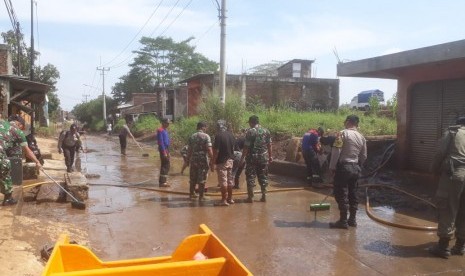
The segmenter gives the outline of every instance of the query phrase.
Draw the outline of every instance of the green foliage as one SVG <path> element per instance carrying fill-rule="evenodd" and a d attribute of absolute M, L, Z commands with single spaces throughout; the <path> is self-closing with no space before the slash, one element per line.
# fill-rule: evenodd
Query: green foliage
<path fill-rule="evenodd" d="M 247 98 L 246 107 L 248 111 L 255 113 L 265 112 L 266 111 L 266 107 L 262 100 L 260 96 L 256 95 L 255 96 Z"/>
<path fill-rule="evenodd" d="M 141 50 L 135 51 L 137 55 L 131 64 L 129 73 L 121 77 L 119 82 L 112 89 L 114 97 L 118 102 L 125 102 L 131 99 L 134 92 L 142 93 L 147 92 L 153 92 L 155 84 L 169 86 L 176 84 L 180 80 L 187 78 L 200 73 L 209 73 L 216 72 L 218 67 L 217 63 L 208 59 L 204 56 L 195 52 L 195 46 L 190 46 L 189 44 L 193 38 L 192 37 L 180 42 L 175 42 L 172 38 L 160 37 L 154 38 L 146 37 L 142 37 L 140 41 L 142 45 Z"/>
<path fill-rule="evenodd" d="M 94 120 L 88 125 L 91 130 L 96 131 L 105 131 L 106 129 L 105 125 L 103 121 L 103 119 L 99 120 Z"/>
<path fill-rule="evenodd" d="M 285 63 L 285 61 L 277 61 L 275 60 L 268 63 L 262 64 L 254 67 L 249 70 L 249 74 L 254 75 L 277 76 L 279 74 L 278 73 L 277 69 Z"/>
<path fill-rule="evenodd" d="M 56 86 L 57 82 L 60 78 L 60 74 L 56 66 L 49 63 L 43 67 L 39 66 L 34 66 L 33 70 L 34 72 L 34 80 L 48 85 L 51 87 L 47 93 L 49 100 L 48 112 L 50 117 L 54 117 L 55 113 L 57 113 L 60 108 L 60 101 L 57 95 L 57 90 Z M 23 76 L 28 76 L 30 73 L 31 64 L 30 60 L 31 48 L 28 48 L 24 42 L 23 36 L 21 33 L 19 38 L 20 44 L 20 55 L 18 55 L 18 47 L 17 38 L 13 30 L 1 34 L 5 43 L 11 47 L 12 51 L 12 61 L 14 68 L 14 73 Z M 40 54 L 40 53 L 34 50 L 34 62 Z M 18 72 L 18 59 L 19 63 L 20 70 Z"/>
<path fill-rule="evenodd" d="M 394 117 L 396 116 L 397 112 L 397 94 L 394 94 L 391 99 L 390 98 L 387 102 L 387 106 L 391 111 Z"/>
<path fill-rule="evenodd" d="M 132 130 L 133 134 L 133 135 L 137 137 L 151 132 L 153 133 L 158 126 L 160 125 L 160 121 L 159 120 L 155 115 L 151 114 L 146 114 L 148 115 L 140 115 L 138 119 L 134 125 Z"/>
<path fill-rule="evenodd" d="M 209 130 L 210 133 L 215 133 L 215 128 L 217 120 L 222 119 L 226 121 L 230 125 L 232 132 L 239 130 L 242 122 L 243 116 L 245 112 L 245 108 L 242 104 L 240 97 L 232 93 L 226 97 L 226 101 L 224 107 L 220 100 L 218 96 L 208 96 L 205 100 L 201 105 L 199 110 L 200 118 L 208 123 L 210 127 Z"/>
<path fill-rule="evenodd" d="M 374 116 L 365 116 L 363 112 L 347 109 L 341 109 L 331 112 L 321 112 L 317 111 L 309 112 L 296 112 L 290 109 L 275 108 L 271 108 L 263 112 L 253 113 L 259 117 L 261 125 L 269 129 L 274 136 L 300 136 L 311 128 L 323 127 L 329 133 L 334 133 L 344 128 L 344 121 L 347 115 L 354 114 L 358 115 L 360 118 L 359 128 L 360 132 L 367 136 L 374 135 L 392 135 L 396 134 L 396 122 L 394 119 Z M 243 127 L 248 127 L 246 123 L 247 117 L 252 113 L 244 114 L 243 123 Z"/>
<path fill-rule="evenodd" d="M 38 127 L 34 129 L 35 133 L 36 136 L 45 137 L 53 137 L 56 133 L 55 134 L 56 130 L 54 127 Z"/>
<path fill-rule="evenodd" d="M 376 97 L 370 97 L 369 100 L 370 112 L 373 114 L 378 114 L 378 113 L 380 109 L 380 103 L 378 98 Z"/>
<path fill-rule="evenodd" d="M 79 104 L 74 107 L 72 112 L 80 122 L 82 122 L 89 126 L 91 130 L 100 131 L 105 130 L 105 125 L 103 121 L 103 98 L 99 96 L 99 98 L 92 100 L 88 102 Z M 106 97 L 106 109 L 109 110 L 115 109 L 117 104 L 112 98 Z"/>
<path fill-rule="evenodd" d="M 192 117 L 179 120 L 174 123 L 170 125 L 170 136 L 172 139 L 174 148 L 178 148 L 179 149 L 181 148 L 188 143 L 188 140 L 191 135 L 196 132 L 196 126 L 199 121 L 199 117 L 195 116 Z"/>

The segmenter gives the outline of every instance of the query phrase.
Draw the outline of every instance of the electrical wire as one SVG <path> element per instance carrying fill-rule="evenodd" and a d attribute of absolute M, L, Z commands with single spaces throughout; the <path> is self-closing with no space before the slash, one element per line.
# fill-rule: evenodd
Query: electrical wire
<path fill-rule="evenodd" d="M 149 37 L 152 37 L 153 35 L 158 29 L 166 20 L 168 17 L 172 12 L 179 2 L 181 0 L 177 0 L 175 4 L 173 5 L 169 11 L 162 20 L 155 28 L 150 34 Z M 110 67 L 112 69 L 119 68 L 119 67 L 127 65 L 127 61 L 132 57 L 135 55 L 134 51 L 129 55 L 124 59 L 124 60 L 117 64 Z M 140 51 L 140 48 L 139 49 Z"/>
<path fill-rule="evenodd" d="M 149 17 L 145 22 L 143 25 L 130 41 L 124 48 L 120 53 L 111 60 L 103 65 L 104 66 L 106 66 L 110 64 L 124 53 L 127 49 L 134 41 L 139 35 L 143 30 L 158 10 L 164 0 L 161 0 Z"/>
<path fill-rule="evenodd" d="M 171 27 L 173 23 L 177 21 L 177 20 L 184 12 L 190 4 L 191 4 L 192 0 L 189 0 L 189 1 L 184 7 L 181 11 L 164 30 L 159 36 L 163 36 L 164 33 Z"/>

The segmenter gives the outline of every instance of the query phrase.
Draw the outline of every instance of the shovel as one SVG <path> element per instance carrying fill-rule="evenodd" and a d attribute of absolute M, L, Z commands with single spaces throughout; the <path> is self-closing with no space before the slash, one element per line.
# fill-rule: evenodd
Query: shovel
<path fill-rule="evenodd" d="M 44 169 L 42 169 L 42 172 L 53 182 L 62 190 L 68 195 L 70 196 L 72 200 L 71 203 L 72 208 L 83 210 L 87 207 L 86 206 L 84 202 L 80 201 L 64 188 L 54 179 L 47 173 L 46 173 Z"/>

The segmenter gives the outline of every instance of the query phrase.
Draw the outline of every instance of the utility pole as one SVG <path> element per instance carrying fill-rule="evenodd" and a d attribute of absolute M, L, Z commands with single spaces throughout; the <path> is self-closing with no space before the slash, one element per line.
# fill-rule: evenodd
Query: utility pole
<path fill-rule="evenodd" d="M 85 103 L 87 103 L 88 96 L 89 97 L 91 96 L 88 94 L 84 94 L 82 95 L 85 99 Z"/>
<path fill-rule="evenodd" d="M 102 79 L 102 88 L 103 106 L 103 116 L 104 124 L 106 127 L 107 122 L 106 121 L 106 111 L 105 86 L 105 71 L 109 71 L 111 69 L 107 67 L 99 67 L 101 66 L 97 67 L 97 70 L 101 71 Z"/>
<path fill-rule="evenodd" d="M 34 79 L 34 38 L 33 15 L 33 4 L 34 0 L 31 0 L 31 48 L 30 67 L 30 80 L 33 81 Z"/>
<path fill-rule="evenodd" d="M 220 23 L 221 30 L 220 37 L 220 74 L 219 78 L 220 84 L 220 100 L 223 105 L 225 104 L 226 94 L 226 75 L 225 66 L 226 44 L 226 31 L 225 33 L 226 25 L 226 0 L 221 0 L 221 6 L 219 5 L 218 0 L 215 0 L 218 6 Z"/>

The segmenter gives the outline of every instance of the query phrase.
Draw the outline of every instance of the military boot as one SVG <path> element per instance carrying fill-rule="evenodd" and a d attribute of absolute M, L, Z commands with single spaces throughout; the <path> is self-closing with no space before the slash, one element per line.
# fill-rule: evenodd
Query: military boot
<path fill-rule="evenodd" d="M 17 201 L 16 200 L 12 198 L 12 193 L 7 193 L 9 194 L 4 194 L 4 199 L 2 205 L 4 206 L 13 205 L 17 204 Z"/>
<path fill-rule="evenodd" d="M 463 256 L 465 253 L 465 240 L 458 238 L 457 237 L 455 245 L 452 247 L 450 251 L 452 255 L 458 255 Z"/>
<path fill-rule="evenodd" d="M 267 194 L 263 193 L 261 198 L 260 201 L 262 202 L 266 202 L 266 195 Z"/>
<path fill-rule="evenodd" d="M 430 248 L 429 249 L 429 253 L 437 257 L 448 259 L 448 258 L 451 254 L 451 252 L 448 247 L 449 245 L 450 238 L 441 237 L 436 245 Z"/>
<path fill-rule="evenodd" d="M 340 218 L 338 221 L 334 222 L 330 222 L 329 225 L 330 228 L 344 229 L 348 229 L 347 214 L 347 212 L 340 212 Z"/>
<path fill-rule="evenodd" d="M 349 226 L 353 227 L 357 227 L 356 216 L 356 210 L 351 210 L 350 213 L 348 220 L 348 222 L 347 222 Z"/>
<path fill-rule="evenodd" d="M 239 178 L 235 178 L 234 181 L 234 187 L 232 188 L 236 189 L 239 189 L 240 188 L 239 185 Z"/>

